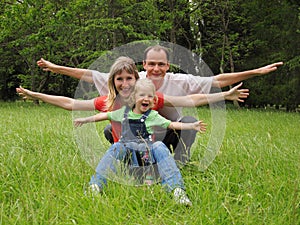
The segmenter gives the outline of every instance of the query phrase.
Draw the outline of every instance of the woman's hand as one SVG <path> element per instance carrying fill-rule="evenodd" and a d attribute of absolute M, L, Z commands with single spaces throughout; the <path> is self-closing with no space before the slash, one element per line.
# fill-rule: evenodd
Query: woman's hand
<path fill-rule="evenodd" d="M 244 99 L 247 98 L 249 95 L 249 89 L 237 89 L 241 87 L 243 83 L 241 82 L 240 84 L 234 87 L 228 91 L 227 91 L 225 95 L 225 99 L 228 100 L 234 101 L 235 100 L 240 102 L 244 102 L 243 98 Z"/>
<path fill-rule="evenodd" d="M 19 88 L 16 88 L 16 90 L 20 97 L 21 95 L 22 99 L 35 100 L 38 98 L 34 97 L 35 92 L 33 92 L 20 86 Z"/>

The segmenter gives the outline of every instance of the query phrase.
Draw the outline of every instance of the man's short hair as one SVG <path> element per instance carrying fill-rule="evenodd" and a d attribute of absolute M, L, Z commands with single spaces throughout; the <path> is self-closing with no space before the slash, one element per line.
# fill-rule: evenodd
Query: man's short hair
<path fill-rule="evenodd" d="M 144 60 L 146 60 L 148 52 L 151 50 L 158 51 L 156 52 L 163 51 L 166 53 L 167 61 L 169 61 L 169 52 L 167 48 L 160 45 L 153 45 L 155 46 L 151 46 L 145 49 L 144 54 Z"/>

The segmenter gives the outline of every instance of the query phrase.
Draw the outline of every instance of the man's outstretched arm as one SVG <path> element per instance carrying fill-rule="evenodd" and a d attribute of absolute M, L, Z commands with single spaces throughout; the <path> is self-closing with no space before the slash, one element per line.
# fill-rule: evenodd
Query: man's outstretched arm
<path fill-rule="evenodd" d="M 93 83 L 92 71 L 87 69 L 83 69 L 77 68 L 68 67 L 57 65 L 46 60 L 42 58 L 41 59 L 37 61 L 37 65 L 42 68 L 43 68 L 44 71 L 49 71 L 55 73 L 66 75 L 77 79 L 81 79 L 87 82 L 92 83 Z"/>
<path fill-rule="evenodd" d="M 241 72 L 227 73 L 221 74 L 214 76 L 213 82 L 212 85 L 214 87 L 218 87 L 220 88 L 228 86 L 239 82 L 256 76 L 261 76 L 277 70 L 278 67 L 283 65 L 283 62 L 278 62 L 266 66 L 251 70 Z"/>

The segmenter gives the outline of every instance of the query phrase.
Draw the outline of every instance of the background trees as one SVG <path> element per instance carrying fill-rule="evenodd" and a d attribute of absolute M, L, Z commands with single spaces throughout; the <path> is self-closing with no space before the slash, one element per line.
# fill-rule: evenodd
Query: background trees
<path fill-rule="evenodd" d="M 2 58 L 0 65 L 0 100 L 12 100 L 16 98 L 15 87 L 22 85 L 34 90 L 70 96 L 74 93 L 77 82 L 70 78 L 43 72 L 36 66 L 36 62 L 41 56 L 58 64 L 70 66 L 87 68 L 93 61 L 106 51 L 130 42 L 140 40 L 158 40 L 176 43 L 193 51 L 202 57 L 215 73 L 239 71 L 254 68 L 277 61 L 284 61 L 285 65 L 277 72 L 271 75 L 246 81 L 245 85 L 251 89 L 251 96 L 247 101 L 248 106 L 263 106 L 267 104 L 286 105 L 288 110 L 293 110 L 300 102 L 300 80 L 299 76 L 300 64 L 299 44 L 300 18 L 298 1 L 290 0 L 252 1 L 236 0 L 175 1 L 147 0 L 142 1 L 122 0 L 99 1 L 93 0 L 72 0 L 68 1 L 52 0 L 8 0 L 0 2 L 0 47 L 0 51 Z"/>

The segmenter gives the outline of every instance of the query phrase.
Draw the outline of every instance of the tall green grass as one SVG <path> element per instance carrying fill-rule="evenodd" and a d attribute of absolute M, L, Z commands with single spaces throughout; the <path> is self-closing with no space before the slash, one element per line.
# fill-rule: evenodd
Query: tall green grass
<path fill-rule="evenodd" d="M 199 171 L 195 165 L 187 165 L 181 169 L 189 196 L 193 203 L 193 207 L 188 208 L 175 204 L 170 194 L 164 192 L 160 185 L 154 185 L 150 187 L 133 187 L 110 182 L 104 193 L 96 198 L 82 194 L 94 170 L 84 159 L 74 137 L 72 121 L 72 113 L 44 104 L 38 107 L 30 103 L 19 102 L 17 103 L 0 103 L 1 136 L 0 141 L 0 176 L 1 181 L 0 214 L 0 224 L 190 224 L 300 224 L 299 194 L 300 174 L 300 114 L 269 111 L 235 110 L 227 110 L 226 133 L 220 150 L 216 158 L 206 171 Z M 202 118 L 209 123 L 210 119 L 209 109 L 201 107 L 198 111 Z M 202 148 L 209 138 L 209 131 L 198 138 L 204 142 L 197 147 Z"/>

